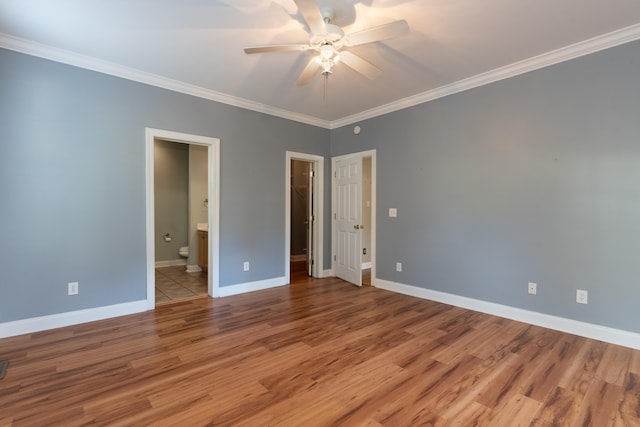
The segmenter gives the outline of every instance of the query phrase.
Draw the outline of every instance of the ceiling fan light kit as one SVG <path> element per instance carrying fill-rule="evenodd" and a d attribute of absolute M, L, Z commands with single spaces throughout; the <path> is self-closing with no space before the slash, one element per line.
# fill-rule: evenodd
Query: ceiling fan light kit
<path fill-rule="evenodd" d="M 305 85 L 311 80 L 318 70 L 325 77 L 332 73 L 332 69 L 339 61 L 361 74 L 370 79 L 376 79 L 382 72 L 379 68 L 344 48 L 380 41 L 404 35 L 409 32 L 409 26 L 405 20 L 397 21 L 345 35 L 344 31 L 339 27 L 331 23 L 335 16 L 334 10 L 330 8 L 319 8 L 314 0 L 294 0 L 310 31 L 308 44 L 295 44 L 248 47 L 244 49 L 246 54 L 266 53 L 271 52 L 315 50 L 318 54 L 309 61 L 296 82 L 297 85 Z"/>

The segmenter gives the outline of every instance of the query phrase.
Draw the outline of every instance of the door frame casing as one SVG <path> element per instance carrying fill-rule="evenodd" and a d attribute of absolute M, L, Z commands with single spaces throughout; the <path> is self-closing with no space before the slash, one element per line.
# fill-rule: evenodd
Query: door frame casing
<path fill-rule="evenodd" d="M 313 243 L 314 263 L 312 269 L 312 276 L 319 278 L 323 277 L 323 225 L 324 217 L 323 213 L 324 205 L 324 157 L 310 154 L 290 151 L 286 151 L 285 186 L 285 271 L 286 283 L 290 283 L 290 262 L 291 216 L 291 160 L 299 160 L 309 162 L 314 164 L 314 178 L 315 182 L 314 201 L 315 213 L 314 211 L 313 232 L 314 236 Z"/>
<path fill-rule="evenodd" d="M 208 147 L 208 258 L 208 292 L 211 297 L 219 297 L 219 243 L 220 181 L 220 139 L 216 138 L 157 129 L 146 127 L 145 132 L 146 208 L 146 259 L 147 281 L 147 310 L 155 309 L 155 186 L 154 168 L 155 164 L 155 143 L 156 139 L 174 142 L 204 146 Z"/>
<path fill-rule="evenodd" d="M 337 194 L 336 163 L 340 160 L 355 156 L 359 156 L 362 159 L 369 157 L 371 160 L 371 225 L 370 229 L 371 245 L 371 286 L 376 286 L 376 228 L 376 197 L 377 193 L 376 189 L 377 175 L 376 149 L 358 152 L 332 157 L 331 182 L 332 208 L 331 206 L 331 234 L 332 238 L 331 267 L 332 274 L 335 275 L 335 263 L 337 238 L 336 215 L 337 202 L 336 198 Z M 360 191 L 360 202 L 362 205 L 362 191 Z"/>

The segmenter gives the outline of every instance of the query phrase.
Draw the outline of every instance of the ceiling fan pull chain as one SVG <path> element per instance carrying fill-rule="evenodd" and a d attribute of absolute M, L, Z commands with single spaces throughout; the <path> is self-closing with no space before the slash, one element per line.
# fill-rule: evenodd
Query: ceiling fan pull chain
<path fill-rule="evenodd" d="M 323 94 L 324 102 L 325 116 L 328 112 L 327 93 L 328 85 L 328 81 L 329 73 L 323 73 L 324 77 L 324 90 Z"/>

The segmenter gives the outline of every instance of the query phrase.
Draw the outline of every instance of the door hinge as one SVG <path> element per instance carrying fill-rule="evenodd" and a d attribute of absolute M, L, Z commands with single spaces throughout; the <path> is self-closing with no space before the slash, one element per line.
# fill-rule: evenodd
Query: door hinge
<path fill-rule="evenodd" d="M 333 257 L 334 261 L 337 261 L 337 258 L 335 254 Z"/>
<path fill-rule="evenodd" d="M 334 172 L 334 178 L 337 178 L 337 172 Z"/>
<path fill-rule="evenodd" d="M 315 261 L 312 259 L 311 258 L 310 264 L 313 265 L 315 264 Z"/>
<path fill-rule="evenodd" d="M 312 177 L 316 176 L 315 175 L 315 173 L 313 170 L 309 172 L 309 176 Z"/>
<path fill-rule="evenodd" d="M 337 219 L 337 214 L 336 213 L 332 214 L 334 215 L 334 219 Z"/>
<path fill-rule="evenodd" d="M 315 219 L 314 215 L 311 215 L 310 218 L 310 222 L 313 222 Z"/>

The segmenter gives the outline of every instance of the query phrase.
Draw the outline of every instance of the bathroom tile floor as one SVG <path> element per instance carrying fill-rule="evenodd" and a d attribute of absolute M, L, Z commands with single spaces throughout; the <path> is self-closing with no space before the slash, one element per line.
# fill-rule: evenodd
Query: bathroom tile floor
<path fill-rule="evenodd" d="M 193 273 L 187 273 L 184 266 L 174 266 L 170 267 L 155 268 L 156 279 L 155 277 L 155 299 L 157 304 L 184 299 L 189 299 L 197 297 L 204 297 L 208 295 L 207 288 L 207 273 L 203 272 Z"/>

